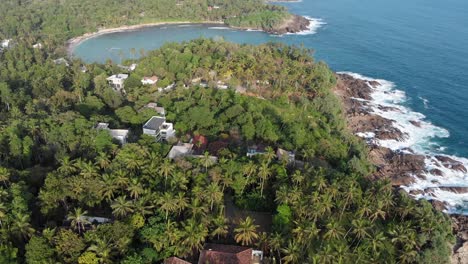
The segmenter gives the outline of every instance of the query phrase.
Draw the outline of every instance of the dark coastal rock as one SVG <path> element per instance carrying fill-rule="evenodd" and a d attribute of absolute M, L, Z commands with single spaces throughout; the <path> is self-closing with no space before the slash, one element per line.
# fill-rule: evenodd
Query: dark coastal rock
<path fill-rule="evenodd" d="M 421 127 L 421 122 L 411 120 L 410 122 L 409 120 L 410 123 L 417 127 Z"/>
<path fill-rule="evenodd" d="M 466 173 L 468 172 L 466 167 L 460 162 L 446 156 L 438 155 L 434 157 L 443 164 L 443 166 L 449 169 L 451 169 L 459 171 Z"/>
<path fill-rule="evenodd" d="M 289 19 L 287 20 L 282 24 L 269 30 L 265 30 L 269 33 L 276 34 L 295 33 L 308 30 L 309 24 L 310 26 L 310 21 L 304 17 L 296 15 L 294 15 Z"/>
<path fill-rule="evenodd" d="M 435 209 L 439 211 L 441 211 L 446 210 L 447 204 L 441 201 L 435 200 L 430 200 L 430 202 Z"/>
<path fill-rule="evenodd" d="M 373 87 L 376 88 L 376 87 L 382 85 L 377 81 L 368 81 L 368 84 Z"/>
<path fill-rule="evenodd" d="M 437 169 L 433 169 L 428 172 L 434 175 L 441 176 L 443 176 L 443 172 L 441 170 Z"/>
<path fill-rule="evenodd" d="M 451 192 L 460 194 L 463 193 L 468 193 L 468 187 L 445 187 L 441 186 L 443 187 L 439 187 L 439 189 Z"/>
<path fill-rule="evenodd" d="M 376 146 L 369 152 L 372 163 L 378 167 L 377 172 L 372 175 L 372 178 L 385 178 L 390 179 L 393 185 L 396 186 L 408 185 L 414 182 L 414 175 L 423 178 L 423 173 L 425 170 L 424 156 L 404 153 L 397 153 L 387 148 Z"/>

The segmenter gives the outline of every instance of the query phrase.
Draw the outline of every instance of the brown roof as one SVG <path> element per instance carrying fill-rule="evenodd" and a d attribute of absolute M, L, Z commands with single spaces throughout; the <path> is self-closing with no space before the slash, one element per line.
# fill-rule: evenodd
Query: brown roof
<path fill-rule="evenodd" d="M 253 249 L 239 246 L 226 245 L 218 244 L 206 244 L 204 249 L 200 254 L 199 260 L 198 264 L 251 264 L 252 258 L 252 250 Z"/>
<path fill-rule="evenodd" d="M 164 264 L 191 264 L 191 263 L 176 257 L 171 257 L 169 258 L 168 258 L 164 260 Z"/>
<path fill-rule="evenodd" d="M 147 80 L 158 81 L 158 77 L 156 76 L 146 77 L 146 76 L 142 78 L 145 80 Z"/>

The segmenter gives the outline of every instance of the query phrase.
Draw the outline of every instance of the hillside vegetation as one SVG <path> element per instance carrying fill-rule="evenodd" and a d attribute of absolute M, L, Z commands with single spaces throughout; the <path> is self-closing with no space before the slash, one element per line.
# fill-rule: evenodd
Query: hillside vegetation
<path fill-rule="evenodd" d="M 372 182 L 364 177 L 372 171 L 364 144 L 346 130 L 339 103 L 331 91 L 337 80 L 325 63 L 314 61 L 309 50 L 276 44 L 254 46 L 200 39 L 180 44 L 168 44 L 139 61 L 137 68 L 126 81 L 126 96 L 114 92 L 107 84 L 105 78 L 122 70 L 113 65 L 88 65 L 85 73 L 77 60 L 70 66 L 54 64 L 46 51 L 20 44 L 0 54 L 0 263 L 156 263 L 172 255 L 195 261 L 205 242 L 246 245 L 264 250 L 266 261 L 290 263 L 447 263 L 450 252 L 448 243 L 452 238 L 450 221 L 425 201 L 414 201 L 405 194 L 394 190 L 388 181 Z M 175 124 L 180 141 L 188 140 L 189 135 L 204 135 L 209 141 L 204 156 L 174 161 L 166 158 L 170 144 L 156 143 L 152 137 L 142 135 L 141 126 L 155 111 L 141 108 L 149 102 L 156 102 L 166 109 L 168 119 Z M 108 133 L 94 129 L 95 123 L 104 121 L 116 128 L 131 128 L 131 138 L 123 147 L 114 142 Z M 227 206 L 263 212 L 271 216 L 272 225 L 258 222 L 254 216 L 230 221 L 225 214 Z M 274 151 L 277 147 L 296 151 L 296 162 L 276 159 Z M 247 145 L 266 145 L 265 153 L 249 159 L 245 156 Z M 155 75 L 161 79 L 156 86 L 141 86 L 141 77 Z M 110 223 L 90 224 L 87 216 L 109 217 Z M 173 83 L 173 90 L 160 93 L 157 89 Z M 216 89 L 220 82 L 230 86 L 227 90 Z M 209 155 L 218 156 L 217 163 Z"/>

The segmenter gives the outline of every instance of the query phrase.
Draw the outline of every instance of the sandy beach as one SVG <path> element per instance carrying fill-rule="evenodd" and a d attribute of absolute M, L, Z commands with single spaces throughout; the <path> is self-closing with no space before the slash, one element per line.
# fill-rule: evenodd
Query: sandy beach
<path fill-rule="evenodd" d="M 96 32 L 88 33 L 71 39 L 67 41 L 66 46 L 68 56 L 72 57 L 72 52 L 74 48 L 82 42 L 92 38 L 106 34 L 121 32 L 133 31 L 136 30 L 148 27 L 179 24 L 224 24 L 224 21 L 202 21 L 198 22 L 188 21 L 179 21 L 175 22 L 160 22 L 140 24 L 136 25 L 124 26 L 113 28 L 108 28 L 100 29 Z"/>

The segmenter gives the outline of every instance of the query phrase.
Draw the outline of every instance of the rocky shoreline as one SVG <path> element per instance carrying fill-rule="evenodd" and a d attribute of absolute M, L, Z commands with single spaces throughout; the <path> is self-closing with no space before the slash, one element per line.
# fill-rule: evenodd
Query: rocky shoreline
<path fill-rule="evenodd" d="M 398 187 L 403 186 L 407 186 L 414 182 L 416 178 L 424 179 L 426 173 L 438 175 L 442 175 L 441 171 L 437 169 L 428 170 L 425 161 L 428 157 L 415 153 L 410 149 L 406 149 L 399 151 L 395 151 L 377 144 L 375 140 L 386 140 L 391 139 L 399 141 L 404 139 L 406 135 L 395 126 L 393 120 L 387 119 L 374 113 L 370 107 L 373 89 L 381 85 L 376 81 L 371 81 L 359 79 L 347 74 L 337 74 L 337 87 L 333 90 L 343 103 L 344 112 L 349 128 L 352 132 L 365 138 L 369 147 L 369 157 L 372 163 L 376 166 L 376 170 L 374 174 L 369 177 L 372 179 L 380 179 L 385 178 L 391 180 L 393 186 Z M 457 241 L 453 249 L 452 263 L 468 263 L 468 216 L 464 215 L 451 215 L 454 233 L 457 235 Z M 463 164 L 446 156 L 436 155 L 433 159 L 442 166 L 449 169 L 465 172 L 467 171 Z M 437 188 L 456 193 L 468 193 L 468 187 L 439 187 Z M 437 210 L 443 211 L 448 208 L 446 203 L 435 200 L 430 201 Z M 431 194 L 434 190 L 430 187 L 423 190 L 410 191 L 410 195 L 417 195 L 421 193 Z M 410 122 L 415 126 L 420 126 L 418 121 Z M 384 111 L 389 109 L 380 109 L 384 106 L 379 106 L 379 109 Z"/>

